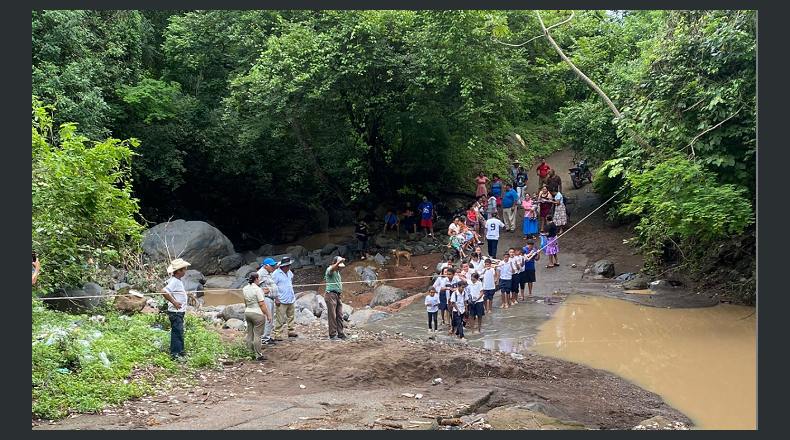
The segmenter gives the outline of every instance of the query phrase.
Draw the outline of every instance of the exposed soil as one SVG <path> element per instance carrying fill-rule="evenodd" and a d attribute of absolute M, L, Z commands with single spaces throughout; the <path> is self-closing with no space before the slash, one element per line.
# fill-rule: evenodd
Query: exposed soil
<path fill-rule="evenodd" d="M 691 424 L 687 417 L 662 402 L 661 398 L 613 374 L 561 360 L 527 353 L 520 361 L 505 353 L 436 340 L 413 339 L 349 328 L 345 334 L 358 337 L 344 341 L 328 341 L 325 320 L 297 328 L 300 337 L 265 348 L 266 362 L 243 361 L 224 366 L 221 370 L 201 370 L 173 380 L 155 395 L 133 400 L 99 414 L 84 414 L 54 422 L 33 420 L 33 429 L 437 429 L 439 420 L 471 413 L 481 414 L 498 407 L 520 405 L 560 419 L 578 421 L 590 429 L 631 429 L 646 420 L 660 415 L 668 420 Z M 551 269 L 538 268 L 538 282 L 548 295 L 581 292 L 664 307 L 697 307 L 715 304 L 719 300 L 681 287 L 653 295 L 629 294 L 610 280 L 596 280 L 582 271 L 600 259 L 615 260 L 617 273 L 638 272 L 644 261 L 622 241 L 635 235 L 630 226 L 606 227 L 603 208 L 581 223 L 577 223 L 600 203 L 588 184 L 576 191 L 569 183 L 566 168 L 572 166 L 573 152 L 561 151 L 546 160 L 562 176 L 565 195 L 573 201 L 569 206 L 573 230 L 560 240 L 560 267 Z M 412 256 L 412 266 L 390 260 L 377 274 L 381 279 L 431 275 L 442 255 Z M 370 303 L 373 288 L 362 282 L 344 285 L 343 302 L 359 309 Z M 324 270 L 315 266 L 295 270 L 294 284 L 323 284 Z M 372 260 L 349 262 L 342 273 L 344 281 L 358 280 L 354 266 L 379 266 Z M 498 250 L 525 245 L 521 232 L 502 235 Z M 402 280 L 393 285 L 417 293 L 423 292 L 430 279 Z M 528 191 L 536 189 L 535 167 L 531 167 Z M 242 337 L 242 332 L 222 330 L 227 338 Z M 310 286 L 295 289 L 324 291 L 323 287 Z M 465 424 L 462 429 L 479 429 L 481 425 Z M 431 385 L 434 378 L 442 378 L 440 385 Z M 571 257 L 580 267 L 571 268 Z"/>

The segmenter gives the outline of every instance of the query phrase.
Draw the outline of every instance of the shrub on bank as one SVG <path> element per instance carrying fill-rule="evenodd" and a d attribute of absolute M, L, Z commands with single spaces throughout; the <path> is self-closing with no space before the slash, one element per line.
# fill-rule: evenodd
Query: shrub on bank
<path fill-rule="evenodd" d="M 150 393 L 156 388 L 165 384 L 164 379 L 170 375 L 187 374 L 196 368 L 221 368 L 219 359 L 224 357 L 229 359 L 252 358 L 252 354 L 240 341 L 230 344 L 222 342 L 220 334 L 209 326 L 198 316 L 187 314 L 185 321 L 185 344 L 188 361 L 182 365 L 172 360 L 169 354 L 170 331 L 167 316 L 161 313 L 156 315 L 138 314 L 126 316 L 114 311 L 108 311 L 102 315 L 72 315 L 46 308 L 40 300 L 34 299 L 32 305 L 32 415 L 44 418 L 60 418 L 72 412 L 98 411 L 108 406 Z M 157 371 L 150 375 L 135 375 L 136 370 Z"/>

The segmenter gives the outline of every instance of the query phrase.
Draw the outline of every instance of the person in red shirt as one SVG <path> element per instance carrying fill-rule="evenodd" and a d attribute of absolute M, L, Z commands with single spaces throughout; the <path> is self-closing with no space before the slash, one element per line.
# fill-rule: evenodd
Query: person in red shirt
<path fill-rule="evenodd" d="M 538 166 L 536 171 L 539 178 L 539 188 L 547 184 L 548 173 L 551 168 L 546 162 L 545 158 L 541 158 L 541 164 Z"/>

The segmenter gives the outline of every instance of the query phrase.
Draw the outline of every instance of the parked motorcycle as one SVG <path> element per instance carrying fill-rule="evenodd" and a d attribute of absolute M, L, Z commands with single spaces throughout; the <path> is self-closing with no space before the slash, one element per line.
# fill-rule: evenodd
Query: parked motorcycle
<path fill-rule="evenodd" d="M 569 169 L 571 180 L 573 184 L 574 188 L 578 189 L 582 187 L 585 179 L 592 183 L 593 179 L 591 171 L 587 165 L 585 160 L 580 160 L 577 167 L 571 168 Z"/>

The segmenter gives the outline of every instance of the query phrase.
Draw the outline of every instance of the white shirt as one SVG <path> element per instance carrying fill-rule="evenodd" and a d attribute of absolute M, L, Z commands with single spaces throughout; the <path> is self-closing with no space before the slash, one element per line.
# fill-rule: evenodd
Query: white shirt
<path fill-rule="evenodd" d="M 518 266 L 519 267 L 516 273 L 522 273 L 524 270 L 524 257 L 520 255 L 518 255 L 514 258 L 516 259 L 516 263 Z"/>
<path fill-rule="evenodd" d="M 453 303 L 457 305 L 459 313 L 463 314 L 465 311 L 465 302 L 468 297 L 466 291 L 460 294 L 457 290 L 452 293 L 449 299 L 449 304 L 452 305 Z M 455 307 L 451 307 L 453 311 L 456 311 Z"/>
<path fill-rule="evenodd" d="M 475 283 L 471 283 L 468 287 L 469 287 L 469 298 L 476 303 L 483 302 L 485 297 L 481 293 L 483 289 L 483 283 L 479 281 Z M 476 300 L 479 295 L 480 299 Z"/>
<path fill-rule="evenodd" d="M 492 266 L 490 269 L 485 271 L 482 276 L 482 281 L 483 279 L 482 285 L 484 290 L 496 290 L 495 280 L 494 282 L 495 276 L 495 271 L 496 269 Z"/>
<path fill-rule="evenodd" d="M 438 294 L 436 294 L 432 296 L 430 295 L 426 296 L 425 303 L 427 307 L 427 311 L 430 312 L 438 312 L 439 298 Z"/>
<path fill-rule="evenodd" d="M 504 223 L 500 220 L 496 218 L 493 218 L 486 221 L 485 225 L 486 229 L 486 239 L 494 240 L 498 240 L 500 235 L 500 228 L 505 227 Z"/>
<path fill-rule="evenodd" d="M 485 264 L 482 258 L 481 258 L 477 261 L 471 260 L 469 261 L 470 265 L 470 267 L 476 272 L 480 274 L 485 267 Z"/>
<path fill-rule="evenodd" d="M 164 288 L 164 290 L 170 294 L 173 299 L 181 304 L 181 308 L 177 309 L 175 307 L 172 303 L 168 302 L 168 312 L 185 312 L 188 300 L 187 294 L 183 282 L 179 279 L 175 277 L 171 277 Z"/>
<path fill-rule="evenodd" d="M 512 261 L 509 260 L 508 262 L 501 261 L 498 266 L 500 273 L 500 279 L 504 280 L 508 280 L 512 279 L 512 275 L 513 271 Z"/>
<path fill-rule="evenodd" d="M 451 233 L 447 235 L 456 235 L 459 233 L 460 229 L 460 228 L 457 224 L 453 223 L 449 225 L 448 229 L 450 232 Z"/>

